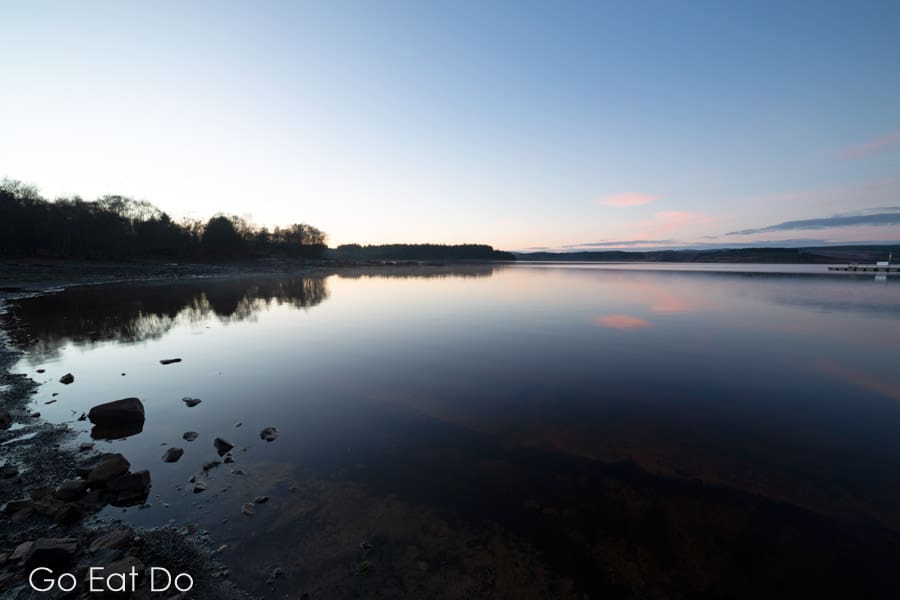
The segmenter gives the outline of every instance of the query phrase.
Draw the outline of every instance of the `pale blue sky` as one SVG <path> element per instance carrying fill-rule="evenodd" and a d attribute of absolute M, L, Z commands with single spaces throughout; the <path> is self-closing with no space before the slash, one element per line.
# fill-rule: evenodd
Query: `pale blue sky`
<path fill-rule="evenodd" d="M 332 242 L 483 242 L 507 249 L 607 244 L 616 246 L 726 244 L 786 240 L 900 240 L 900 2 L 322 2 L 318 3 L 0 2 L 0 175 L 35 183 L 47 196 L 119 193 L 149 200 L 175 216 L 207 217 L 219 211 L 247 215 L 266 225 L 304 221 L 325 229 Z M 826 219 L 849 212 L 853 219 Z"/>

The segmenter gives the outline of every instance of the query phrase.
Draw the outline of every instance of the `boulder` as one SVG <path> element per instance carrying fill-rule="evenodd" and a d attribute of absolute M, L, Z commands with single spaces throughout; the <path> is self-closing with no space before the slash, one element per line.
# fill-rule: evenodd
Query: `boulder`
<path fill-rule="evenodd" d="M 223 456 L 229 452 L 234 446 L 229 442 L 221 438 L 216 437 L 213 444 L 219 455 L 219 456 Z"/>
<path fill-rule="evenodd" d="M 118 549 L 123 548 L 129 545 L 131 541 L 131 531 L 124 529 L 116 529 L 99 537 L 92 542 L 90 546 L 90 552 L 94 553 L 103 550 Z"/>
<path fill-rule="evenodd" d="M 26 568 L 32 568 L 40 566 L 52 568 L 62 566 L 70 562 L 76 553 L 78 548 L 77 540 L 73 538 L 39 538 L 32 545 L 25 558 L 25 562 Z"/>
<path fill-rule="evenodd" d="M 65 501 L 69 501 L 77 499 L 84 495 L 87 491 L 88 485 L 86 481 L 81 479 L 66 480 L 56 489 L 55 496 L 59 499 Z"/>
<path fill-rule="evenodd" d="M 169 463 L 174 463 L 178 461 L 184 453 L 183 449 L 175 447 L 172 447 L 167 449 L 165 453 L 161 456 L 163 461 Z"/>
<path fill-rule="evenodd" d="M 110 454 L 93 466 L 86 477 L 88 483 L 90 487 L 101 486 L 114 479 L 128 472 L 131 464 L 120 454 Z"/>
<path fill-rule="evenodd" d="M 94 406 L 88 413 L 88 417 L 92 423 L 96 424 L 101 423 L 143 423 L 145 418 L 144 406 L 138 398 L 131 397 Z"/>
<path fill-rule="evenodd" d="M 59 380 L 59 382 L 63 384 L 68 385 L 74 382 L 74 376 L 70 373 L 66 373 L 66 374 L 62 376 Z"/>
<path fill-rule="evenodd" d="M 129 473 L 118 477 L 109 481 L 106 486 L 106 489 L 111 492 L 122 492 L 126 491 L 135 492 L 142 492 L 147 489 L 150 485 L 151 478 L 148 470 L 142 470 L 134 473 Z"/>

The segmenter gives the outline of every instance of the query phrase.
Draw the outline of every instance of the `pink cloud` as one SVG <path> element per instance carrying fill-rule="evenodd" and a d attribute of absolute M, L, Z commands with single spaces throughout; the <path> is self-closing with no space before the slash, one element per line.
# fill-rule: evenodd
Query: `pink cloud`
<path fill-rule="evenodd" d="M 602 205 L 614 207 L 630 207 L 644 205 L 656 200 L 658 196 L 646 194 L 627 193 L 609 196 L 596 201 Z"/>
<path fill-rule="evenodd" d="M 841 153 L 841 158 L 848 160 L 863 158 L 889 147 L 900 144 L 900 131 L 895 131 L 884 136 L 845 148 Z"/>
<path fill-rule="evenodd" d="M 643 329 L 652 327 L 652 323 L 640 318 L 623 314 L 613 314 L 601 317 L 596 317 L 592 320 L 595 324 L 600 326 L 622 330 Z"/>

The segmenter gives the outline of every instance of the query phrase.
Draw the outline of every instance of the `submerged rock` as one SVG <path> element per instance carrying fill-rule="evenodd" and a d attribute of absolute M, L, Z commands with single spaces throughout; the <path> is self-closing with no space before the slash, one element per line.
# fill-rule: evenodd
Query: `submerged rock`
<path fill-rule="evenodd" d="M 199 493 L 203 491 L 207 490 L 208 487 L 205 482 L 199 481 L 195 482 L 194 483 L 193 488 L 193 492 L 195 493 Z"/>
<path fill-rule="evenodd" d="M 163 461 L 169 463 L 173 463 L 178 461 L 184 453 L 183 449 L 175 447 L 172 447 L 167 449 L 165 453 L 161 456 Z"/>
<path fill-rule="evenodd" d="M 254 504 L 263 504 L 269 501 L 269 497 L 264 495 L 260 495 L 256 497 L 255 497 L 253 501 Z"/>
<path fill-rule="evenodd" d="M 187 432 L 185 432 L 182 437 L 185 441 L 191 442 L 195 440 L 199 437 L 199 433 L 191 431 Z"/>
<path fill-rule="evenodd" d="M 211 460 L 204 463 L 203 468 L 202 466 L 203 471 L 208 471 L 219 466 L 220 465 L 220 461 L 216 460 Z"/>
<path fill-rule="evenodd" d="M 177 363 L 179 363 L 183 360 L 180 358 L 172 358 L 170 359 L 163 359 L 158 362 L 163 365 L 167 365 Z"/>
<path fill-rule="evenodd" d="M 223 456 L 229 452 L 234 446 L 229 442 L 221 438 L 216 437 L 213 444 L 217 451 L 219 456 Z"/>
<path fill-rule="evenodd" d="M 59 382 L 63 384 L 68 385 L 74 382 L 74 376 L 70 373 L 66 373 L 66 374 L 62 376 L 59 380 Z"/>
<path fill-rule="evenodd" d="M 202 402 L 202 400 L 195 398 L 185 397 L 181 399 L 187 406 L 188 407 L 193 407 Z"/>
<path fill-rule="evenodd" d="M 242 513 L 246 516 L 251 516 L 255 514 L 255 509 L 253 503 L 245 503 L 242 507 Z"/>
<path fill-rule="evenodd" d="M 274 441 L 278 436 L 279 433 L 276 427 L 271 426 L 263 429 L 260 433 L 260 438 L 268 442 Z"/>

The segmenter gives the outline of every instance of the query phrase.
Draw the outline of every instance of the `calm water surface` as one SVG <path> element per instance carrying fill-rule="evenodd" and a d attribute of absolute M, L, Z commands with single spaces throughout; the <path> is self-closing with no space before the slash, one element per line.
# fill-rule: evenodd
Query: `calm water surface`
<path fill-rule="evenodd" d="M 633 265 L 542 264 L 344 273 L 322 277 L 228 279 L 83 287 L 18 302 L 11 311 L 29 338 L 18 370 L 46 382 L 35 397 L 36 409 L 51 421 L 72 423 L 82 441 L 90 439 L 90 424 L 73 420 L 96 403 L 137 395 L 147 408 L 143 431 L 123 439 L 98 442 L 98 448 L 125 453 L 135 469 L 149 468 L 153 483 L 148 509 L 109 513 L 144 526 L 197 523 L 227 549 L 233 577 L 249 588 L 277 595 L 307 590 L 324 597 L 588 597 L 742 596 L 759 592 L 762 580 L 808 592 L 813 576 L 826 590 L 852 593 L 862 576 L 879 590 L 895 583 L 882 567 L 899 548 L 900 516 L 900 280 L 823 273 L 824 267 L 637 268 Z M 210 489 L 194 495 L 187 481 L 217 455 L 211 442 L 217 435 L 235 444 L 235 462 L 203 473 Z M 164 464 L 161 444 L 185 448 L 180 463 Z M 240 507 L 259 493 L 272 498 L 248 518 Z M 286 572 L 275 588 L 262 583 L 273 564 Z M 278 440 L 266 444 L 257 434 L 267 425 L 279 428 Z M 76 376 L 70 387 L 56 381 L 66 371 Z M 186 395 L 203 401 L 191 409 L 180 401 Z M 158 361 L 173 356 L 184 362 L 163 367 Z M 201 434 L 193 443 L 181 439 L 186 430 Z"/>

